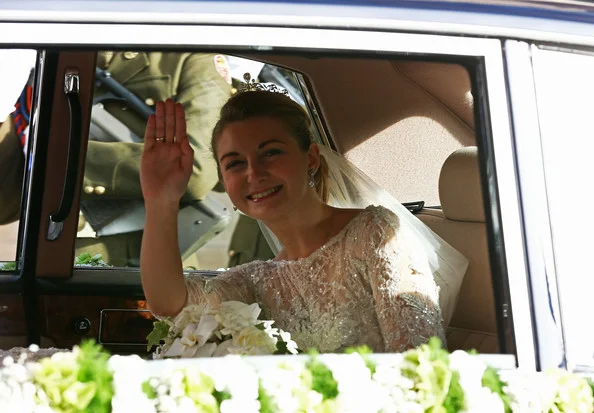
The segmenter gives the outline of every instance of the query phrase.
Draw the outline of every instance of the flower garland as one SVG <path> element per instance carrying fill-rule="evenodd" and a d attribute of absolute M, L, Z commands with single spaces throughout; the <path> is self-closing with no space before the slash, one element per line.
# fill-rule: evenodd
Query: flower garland
<path fill-rule="evenodd" d="M 587 379 L 560 369 L 543 372 L 499 371 L 486 365 L 478 355 L 456 350 L 451 354 L 442 348 L 438 339 L 432 338 L 429 343 L 403 353 L 376 357 L 364 348 L 352 349 L 346 354 L 311 354 L 301 356 L 245 357 L 230 355 L 218 358 L 146 361 L 137 356 L 109 356 L 98 344 L 88 341 L 68 352 L 58 353 L 36 362 L 28 361 L 25 354 L 16 360 L 6 356 L 0 369 L 0 411 L 40 412 L 127 412 L 133 410 L 147 412 L 204 412 L 243 413 L 304 412 L 331 413 L 335 412 L 430 413 L 585 412 L 594 412 L 593 383 Z"/>

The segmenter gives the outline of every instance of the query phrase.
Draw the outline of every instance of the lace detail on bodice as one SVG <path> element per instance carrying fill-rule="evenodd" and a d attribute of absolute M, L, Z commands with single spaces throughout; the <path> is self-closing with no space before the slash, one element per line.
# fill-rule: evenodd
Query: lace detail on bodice
<path fill-rule="evenodd" d="M 257 261 L 239 266 L 210 279 L 192 275 L 187 277 L 188 304 L 209 300 L 212 304 L 225 300 L 235 300 L 260 303 L 265 317 L 275 321 L 275 326 L 289 332 L 301 349 L 315 348 L 321 352 L 340 352 L 346 347 L 367 344 L 376 352 L 399 352 L 426 342 L 430 336 L 438 336 L 443 340 L 441 312 L 438 303 L 438 291 L 426 260 L 415 251 L 415 238 L 399 229 L 398 217 L 385 208 L 370 206 L 349 222 L 345 228 L 309 257 L 291 261 Z"/>

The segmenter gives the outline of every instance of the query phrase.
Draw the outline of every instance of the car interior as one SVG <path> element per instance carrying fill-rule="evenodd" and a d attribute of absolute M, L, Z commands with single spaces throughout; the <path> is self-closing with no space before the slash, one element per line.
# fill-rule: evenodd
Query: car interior
<path fill-rule="evenodd" d="M 300 55 L 277 52 L 240 53 L 230 50 L 226 54 L 264 63 L 293 74 L 299 83 L 322 142 L 337 150 L 403 203 L 417 203 L 416 216 L 469 259 L 469 265 L 459 295 L 456 309 L 446 333 L 449 349 L 475 349 L 482 353 L 514 352 L 512 347 L 502 348 L 503 333 L 496 309 L 496 285 L 500 275 L 492 270 L 492 256 L 489 252 L 489 229 L 479 160 L 481 151 L 476 126 L 479 120 L 475 97 L 481 92 L 475 80 L 477 68 L 471 61 L 403 56 L 316 54 Z M 95 51 L 59 51 L 45 50 L 36 87 L 42 88 L 32 104 L 39 109 L 35 132 L 35 169 L 25 177 L 20 226 L 0 226 L 0 238 L 14 249 L 18 270 L 0 272 L 0 322 L 0 348 L 5 349 L 38 340 L 42 346 L 70 347 L 86 337 L 95 337 L 112 352 L 146 354 L 145 338 L 152 327 L 152 318 L 144 300 L 137 268 L 92 268 L 72 266 L 83 185 L 84 162 L 90 122 L 96 60 Z M 80 74 L 81 140 L 79 149 L 69 146 L 69 105 L 63 97 L 64 71 L 75 67 Z M 75 182 L 72 209 L 63 224 L 60 236 L 53 241 L 47 238 L 47 217 L 54 213 L 62 196 L 65 178 L 69 174 Z M 218 257 L 211 265 L 196 269 L 215 276 L 215 269 L 226 266 L 228 236 L 234 228 L 232 224 L 197 252 Z M 0 260 L 11 261 L 4 252 Z"/>

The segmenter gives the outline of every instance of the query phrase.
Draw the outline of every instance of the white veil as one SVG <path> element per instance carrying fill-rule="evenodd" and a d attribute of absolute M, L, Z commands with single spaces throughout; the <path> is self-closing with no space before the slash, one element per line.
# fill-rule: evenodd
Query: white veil
<path fill-rule="evenodd" d="M 370 205 L 380 205 L 394 212 L 399 218 L 401 230 L 410 232 L 416 237 L 422 251 L 427 259 L 436 283 L 440 287 L 439 299 L 443 318 L 446 326 L 448 325 L 454 310 L 457 301 L 458 295 L 469 261 L 461 254 L 431 230 L 391 195 L 344 157 L 327 147 L 320 145 L 320 152 L 328 166 L 328 173 L 329 205 L 341 208 L 364 208 Z M 268 243 L 276 255 L 283 247 L 277 238 L 262 222 L 258 221 L 261 229 Z"/>

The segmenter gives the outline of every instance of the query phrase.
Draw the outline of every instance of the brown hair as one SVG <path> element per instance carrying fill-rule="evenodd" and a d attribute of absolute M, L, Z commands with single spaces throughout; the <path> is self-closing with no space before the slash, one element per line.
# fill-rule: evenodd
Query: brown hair
<path fill-rule="evenodd" d="M 288 97 L 279 93 L 263 91 L 250 91 L 239 93 L 231 97 L 221 109 L 220 117 L 212 132 L 211 147 L 216 160 L 216 142 L 220 134 L 228 124 L 256 117 L 270 117 L 283 122 L 291 136 L 295 138 L 300 149 L 307 153 L 312 142 L 310 118 L 302 107 Z M 315 175 L 316 191 L 324 203 L 328 201 L 327 170 L 327 164 L 322 156 L 319 168 Z M 220 167 L 217 160 L 217 167 Z"/>

